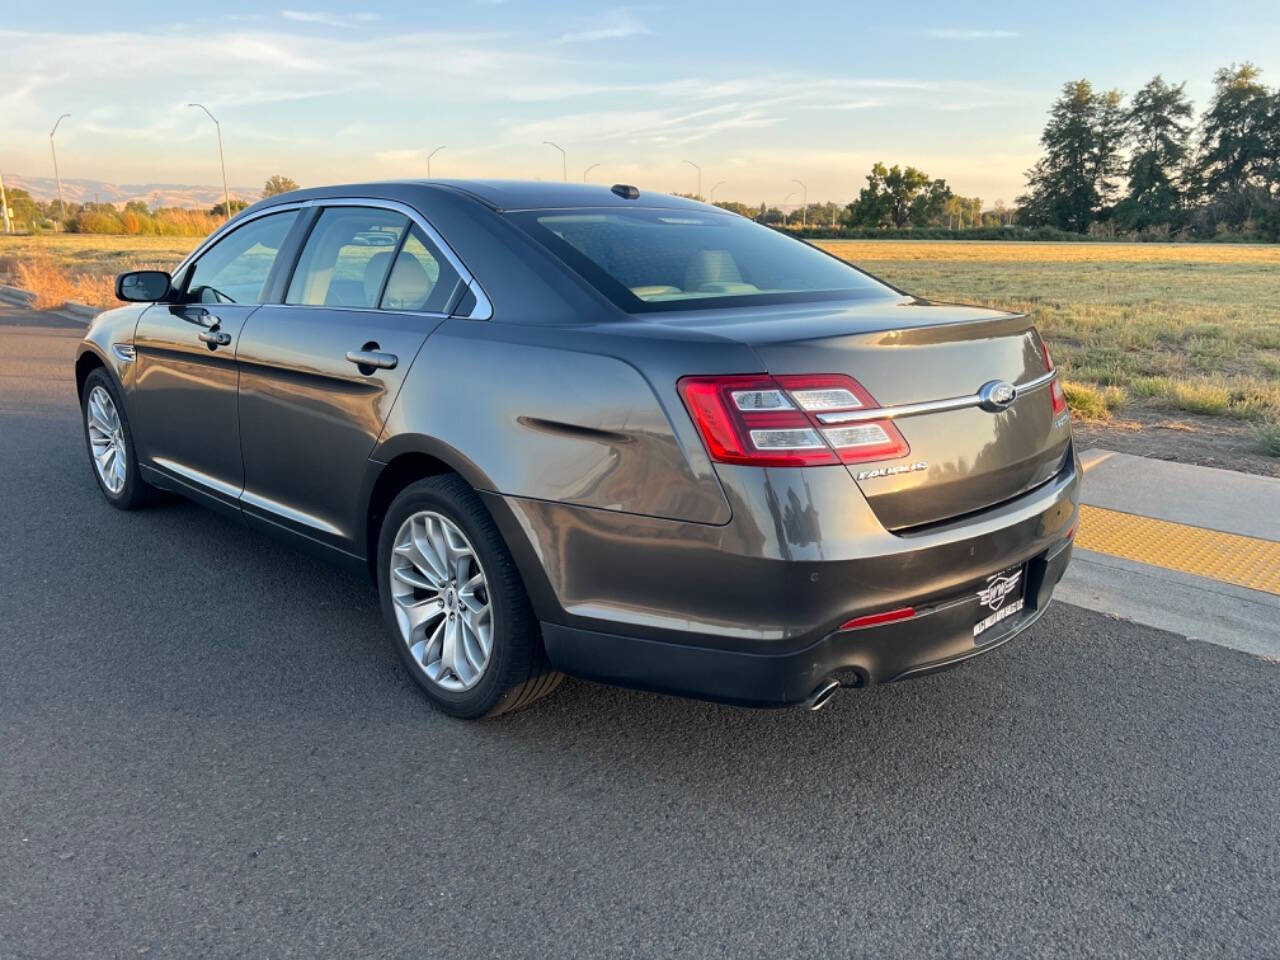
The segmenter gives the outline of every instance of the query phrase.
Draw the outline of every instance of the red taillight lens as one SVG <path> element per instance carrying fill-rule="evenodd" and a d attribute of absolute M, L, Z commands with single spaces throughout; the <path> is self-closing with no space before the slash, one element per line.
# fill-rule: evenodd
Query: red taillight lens
<path fill-rule="evenodd" d="M 1067 404 L 1064 390 L 1060 377 L 1054 377 L 1050 384 L 1050 390 L 1054 416 L 1067 412 Z M 1041 351 L 1044 359 L 1047 372 L 1052 372 L 1056 369 L 1052 361 L 1047 345 L 1042 340 L 1041 345 Z"/>
<path fill-rule="evenodd" d="M 677 387 L 712 459 L 717 462 L 766 466 L 804 466 L 875 461 L 905 456 L 910 448 L 895 425 L 887 419 L 844 424 L 823 424 L 820 415 L 877 407 L 871 395 L 852 378 L 841 375 L 798 375 L 790 376 L 744 375 L 681 378 Z"/>

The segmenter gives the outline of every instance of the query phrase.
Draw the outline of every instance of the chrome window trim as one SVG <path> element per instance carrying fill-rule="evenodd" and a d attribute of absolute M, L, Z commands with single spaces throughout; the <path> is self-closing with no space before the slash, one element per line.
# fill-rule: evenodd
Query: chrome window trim
<path fill-rule="evenodd" d="M 492 303 L 475 277 L 435 228 L 415 208 L 397 201 L 375 198 L 345 196 L 332 198 L 316 198 L 270 206 L 254 213 L 233 218 L 198 247 L 172 271 L 171 276 L 177 277 L 210 247 L 233 230 L 249 222 L 272 214 L 315 207 L 370 207 L 389 210 L 403 215 L 423 231 L 457 273 L 465 289 L 475 295 L 476 303 L 471 312 L 461 318 L 472 320 L 491 320 L 493 315 Z M 448 314 L 413 311 L 384 310 L 376 307 L 354 309 L 370 309 L 386 313 L 405 313 L 436 317 L 448 317 Z M 263 304 L 263 306 L 296 306 L 315 308 L 311 305 L 285 304 Z"/>
<path fill-rule="evenodd" d="M 382 316 L 389 314 L 396 314 L 443 320 L 455 315 L 441 312 L 436 312 L 365 307 L 287 303 L 261 305 L 277 309 L 284 308 L 290 310 L 311 310 L 322 309 L 328 312 L 345 312 L 371 314 Z"/>
<path fill-rule="evenodd" d="M 305 201 L 296 203 L 283 203 L 247 215 L 239 214 L 226 222 L 198 246 L 169 273 L 172 278 L 177 278 L 211 247 L 236 229 L 250 222 L 273 214 L 299 210 L 308 205 Z"/>
<path fill-rule="evenodd" d="M 492 319 L 492 304 L 481 288 L 478 282 L 435 228 L 416 209 L 397 201 L 374 198 L 341 197 L 337 198 L 314 199 L 305 202 L 308 206 L 326 207 L 371 207 L 393 211 L 404 215 L 424 232 L 458 274 L 463 285 L 476 294 L 476 306 L 462 319 L 487 320 Z M 403 311 L 374 308 L 382 312 L 403 313 L 421 313 L 425 315 L 440 316 L 443 314 L 428 314 L 422 311 Z"/>
<path fill-rule="evenodd" d="M 824 425 L 846 424 L 908 417 L 956 410 L 979 406 L 983 400 L 978 392 L 970 395 L 913 403 L 835 413 L 818 414 L 817 419 Z M 1022 384 L 1015 385 L 1016 392 L 1014 402 L 1024 395 L 1038 390 L 1050 384 L 1057 374 L 1055 369 Z"/>

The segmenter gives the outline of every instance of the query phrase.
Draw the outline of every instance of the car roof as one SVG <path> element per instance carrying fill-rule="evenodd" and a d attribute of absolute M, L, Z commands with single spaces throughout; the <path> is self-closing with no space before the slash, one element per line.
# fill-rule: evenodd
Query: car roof
<path fill-rule="evenodd" d="M 303 189 L 269 197 L 271 206 L 283 202 L 311 199 L 319 200 L 333 197 L 392 196 L 416 188 L 432 191 L 447 191 L 468 196 L 495 210 L 507 211 L 516 210 L 585 207 L 650 207 L 689 210 L 707 210 L 706 204 L 656 191 L 640 189 L 636 198 L 628 199 L 606 185 L 487 179 L 422 179 L 345 184 Z"/>

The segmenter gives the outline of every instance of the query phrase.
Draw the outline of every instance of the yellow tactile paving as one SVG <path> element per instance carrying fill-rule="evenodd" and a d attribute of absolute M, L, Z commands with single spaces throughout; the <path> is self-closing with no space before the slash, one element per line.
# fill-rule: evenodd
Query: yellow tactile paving
<path fill-rule="evenodd" d="M 1164 568 L 1201 576 L 1222 582 L 1280 595 L 1280 542 L 1233 534 L 1086 505 L 1082 505 L 1076 542 L 1082 548 Z"/>

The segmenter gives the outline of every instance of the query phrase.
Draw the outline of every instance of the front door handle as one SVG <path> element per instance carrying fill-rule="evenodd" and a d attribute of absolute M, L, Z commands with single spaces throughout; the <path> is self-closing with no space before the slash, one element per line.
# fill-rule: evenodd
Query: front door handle
<path fill-rule="evenodd" d="M 216 330 L 201 331 L 197 337 L 202 341 L 210 345 L 211 349 L 218 346 L 225 346 L 231 344 L 231 334 L 220 331 Z"/>
<path fill-rule="evenodd" d="M 372 350 L 361 350 L 348 351 L 344 356 L 348 361 L 357 365 L 363 373 L 371 373 L 373 369 L 394 369 L 398 363 L 398 357 L 393 354 Z"/>

